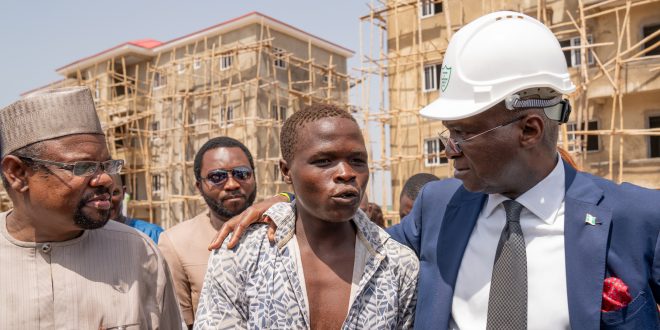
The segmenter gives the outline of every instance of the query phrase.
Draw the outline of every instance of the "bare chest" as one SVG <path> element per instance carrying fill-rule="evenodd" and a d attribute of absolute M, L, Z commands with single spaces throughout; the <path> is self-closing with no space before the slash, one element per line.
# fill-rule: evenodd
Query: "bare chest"
<path fill-rule="evenodd" d="M 348 313 L 351 290 L 351 285 L 353 274 L 354 254 L 339 255 L 328 258 L 321 258 L 310 251 L 308 252 L 301 252 L 301 258 L 305 276 L 305 283 L 310 311 L 310 320 L 312 329 L 340 329 Z"/>

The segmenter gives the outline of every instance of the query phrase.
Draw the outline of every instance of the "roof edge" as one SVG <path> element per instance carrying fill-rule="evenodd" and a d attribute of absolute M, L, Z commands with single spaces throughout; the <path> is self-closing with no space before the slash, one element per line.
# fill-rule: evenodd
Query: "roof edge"
<path fill-rule="evenodd" d="M 265 19 L 275 29 L 303 40 L 307 40 L 319 47 L 339 54 L 348 58 L 352 57 L 356 53 L 352 50 L 319 37 L 286 23 L 256 11 L 253 11 L 243 15 L 183 36 L 172 39 L 166 42 L 161 42 L 151 39 L 145 39 L 125 42 L 118 45 L 97 53 L 80 59 L 58 68 L 54 71 L 65 76 L 72 71 L 75 67 L 85 66 L 94 59 L 96 63 L 100 58 L 108 58 L 125 53 L 133 52 L 147 56 L 155 56 L 160 52 L 167 51 L 181 44 L 188 42 L 193 39 L 200 38 L 206 34 L 212 34 L 231 27 L 233 22 L 239 26 L 261 22 L 261 19 Z M 136 41 L 145 41 L 147 40 L 151 42 L 151 48 Z"/>
<path fill-rule="evenodd" d="M 213 34 L 229 27 L 233 23 L 239 26 L 260 22 L 259 19 L 267 19 L 271 25 L 276 28 L 280 28 L 284 32 L 293 35 L 297 35 L 299 39 L 313 39 L 317 41 L 317 46 L 339 54 L 348 58 L 352 57 L 356 53 L 352 50 L 319 37 L 281 21 L 256 11 L 253 11 L 243 15 L 220 23 L 206 28 L 165 42 L 159 46 L 153 48 L 154 53 L 167 51 L 176 46 L 201 37 L 206 34 Z"/>
<path fill-rule="evenodd" d="M 91 60 L 100 57 L 102 58 L 107 57 L 109 58 L 124 53 L 128 53 L 132 52 L 148 56 L 152 56 L 152 49 L 151 49 L 136 45 L 131 42 L 126 42 L 116 46 L 100 52 L 83 58 L 56 69 L 55 71 L 61 75 L 65 75 L 71 71 L 75 67 L 82 66 L 87 62 L 91 62 Z"/>

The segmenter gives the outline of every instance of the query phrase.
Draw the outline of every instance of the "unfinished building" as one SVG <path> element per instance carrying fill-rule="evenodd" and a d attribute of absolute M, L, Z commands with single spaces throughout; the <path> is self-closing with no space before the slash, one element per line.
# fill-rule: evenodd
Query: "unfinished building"
<path fill-rule="evenodd" d="M 390 135 L 380 134 L 385 155 L 385 144 L 389 144 L 390 154 L 375 162 L 373 169 L 391 170 L 394 207 L 386 216 L 397 223 L 398 198 L 403 184 L 408 177 L 419 172 L 429 172 L 441 177 L 452 177 L 452 163 L 445 156 L 437 133 L 443 129 L 441 123 L 421 118 L 417 111 L 441 95 L 440 74 L 444 51 L 451 37 L 460 27 L 482 15 L 496 10 L 511 10 L 527 14 L 543 22 L 555 33 L 563 48 L 572 78 L 578 89 L 569 97 L 574 107 L 570 122 L 562 127 L 559 145 L 571 152 L 581 169 L 618 182 L 628 181 L 649 188 L 660 189 L 660 18 L 660 0 L 608 0 L 604 1 L 572 0 L 384 0 L 372 2 L 370 13 L 361 18 L 361 45 L 363 81 L 379 85 L 381 101 L 364 98 L 364 120 L 380 124 Z M 388 196 L 372 196 L 372 200 L 385 203 Z M 379 110 L 368 106 L 375 103 L 382 105 Z"/>
<path fill-rule="evenodd" d="M 263 198 L 288 189 L 279 172 L 279 133 L 283 120 L 305 105 L 320 102 L 347 105 L 351 81 L 347 73 L 347 59 L 353 55 L 352 51 L 257 12 L 248 14 L 164 43 L 153 40 L 142 40 L 125 43 L 57 69 L 65 79 L 39 89 L 76 85 L 87 85 L 92 91 L 113 158 L 127 160 L 123 178 L 133 199 L 128 203 L 129 215 L 158 223 L 166 228 L 202 212 L 206 206 L 196 190 L 193 172 L 193 159 L 196 152 L 209 138 L 225 135 L 241 140 L 252 152 L 255 160 L 258 198 Z M 1 199 L 0 209 L 7 209 L 9 204 L 6 198 Z"/>

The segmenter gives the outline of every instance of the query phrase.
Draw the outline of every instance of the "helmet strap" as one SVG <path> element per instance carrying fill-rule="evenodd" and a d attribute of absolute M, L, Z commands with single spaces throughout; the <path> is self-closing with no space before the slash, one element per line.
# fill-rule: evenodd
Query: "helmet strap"
<path fill-rule="evenodd" d="M 569 100 L 564 99 L 554 106 L 543 108 L 545 115 L 550 119 L 557 121 L 561 124 L 568 122 L 571 111 L 571 106 Z"/>
<path fill-rule="evenodd" d="M 557 121 L 561 124 L 565 123 L 568 121 L 571 111 L 571 107 L 570 102 L 566 99 L 562 100 L 561 96 L 557 96 L 551 99 L 528 99 L 522 100 L 518 94 L 513 94 L 505 99 L 505 107 L 509 110 L 513 110 L 533 108 L 542 108 L 547 118 Z"/>

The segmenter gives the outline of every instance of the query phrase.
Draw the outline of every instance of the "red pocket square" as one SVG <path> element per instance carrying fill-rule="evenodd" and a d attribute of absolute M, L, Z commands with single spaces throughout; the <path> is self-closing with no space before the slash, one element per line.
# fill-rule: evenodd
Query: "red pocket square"
<path fill-rule="evenodd" d="M 602 312 L 606 312 L 615 311 L 625 307 L 631 302 L 632 298 L 628 291 L 628 287 L 621 279 L 614 277 L 610 277 L 604 280 L 602 296 L 602 306 L 601 308 Z"/>

